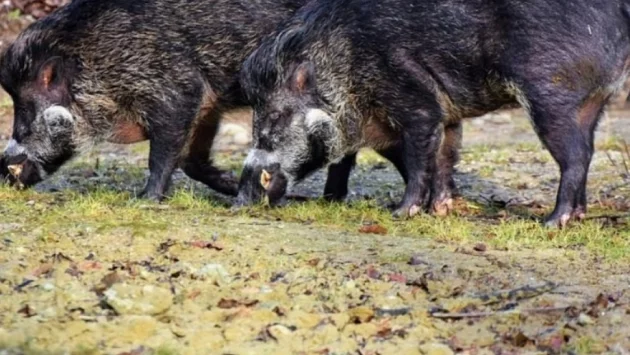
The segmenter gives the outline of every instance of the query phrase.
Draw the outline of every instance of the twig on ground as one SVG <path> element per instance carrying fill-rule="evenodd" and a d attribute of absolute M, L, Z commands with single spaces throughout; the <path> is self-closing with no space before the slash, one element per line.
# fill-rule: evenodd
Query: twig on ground
<path fill-rule="evenodd" d="M 565 311 L 571 307 L 569 306 L 565 306 L 561 307 L 552 307 L 538 308 L 518 310 L 500 311 L 479 312 L 459 313 L 433 313 L 429 315 L 434 318 L 447 319 L 457 319 L 478 318 L 482 318 L 494 316 L 499 315 L 501 316 L 513 314 L 525 314 L 523 313 L 531 314 L 550 313 L 562 311 Z"/>
<path fill-rule="evenodd" d="M 627 142 L 624 139 L 623 144 L 623 146 L 625 154 L 626 155 L 622 154 L 622 161 L 625 169 L 626 175 L 626 177 L 630 177 L 630 169 L 628 166 L 627 160 L 630 159 L 630 150 Z"/>

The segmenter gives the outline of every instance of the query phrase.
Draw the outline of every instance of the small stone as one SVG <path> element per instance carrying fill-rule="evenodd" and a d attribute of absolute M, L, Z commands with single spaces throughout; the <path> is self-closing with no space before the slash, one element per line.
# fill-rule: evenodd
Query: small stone
<path fill-rule="evenodd" d="M 436 343 L 432 343 L 430 344 L 426 344 L 421 346 L 420 348 L 421 352 L 425 355 L 454 355 L 454 352 L 447 346 L 443 344 Z"/>
<path fill-rule="evenodd" d="M 170 291 L 166 289 L 149 285 L 143 286 L 135 286 L 122 283 L 123 284 L 116 284 L 104 292 L 105 300 L 119 315 L 155 315 L 164 313 L 173 305 L 173 297 Z"/>
<path fill-rule="evenodd" d="M 174 322 L 170 324 L 170 329 L 173 334 L 178 337 L 185 337 L 187 333 L 186 330 Z"/>
<path fill-rule="evenodd" d="M 279 341 L 288 337 L 290 337 L 293 331 L 288 327 L 281 324 L 274 324 L 276 325 L 269 326 L 267 329 L 267 333 L 274 339 Z"/>
<path fill-rule="evenodd" d="M 478 252 L 483 252 L 487 251 L 487 247 L 486 245 L 482 243 L 479 243 L 475 245 L 473 249 Z"/>
<path fill-rule="evenodd" d="M 219 283 L 230 283 L 230 278 L 229 274 L 222 265 L 218 264 L 206 264 L 201 268 L 193 274 L 194 278 L 206 280 L 211 281 L 215 281 Z"/>
<path fill-rule="evenodd" d="M 577 323 L 582 326 L 590 325 L 595 323 L 593 319 L 589 316 L 583 313 L 582 313 L 578 316 Z"/>
<path fill-rule="evenodd" d="M 41 285 L 42 289 L 46 291 L 51 291 L 55 289 L 55 286 L 51 283 L 48 282 Z"/>
<path fill-rule="evenodd" d="M 408 264 L 414 266 L 421 265 L 425 265 L 429 264 L 425 261 L 423 259 L 420 255 L 415 255 L 413 256 L 412 256 L 408 263 Z"/>

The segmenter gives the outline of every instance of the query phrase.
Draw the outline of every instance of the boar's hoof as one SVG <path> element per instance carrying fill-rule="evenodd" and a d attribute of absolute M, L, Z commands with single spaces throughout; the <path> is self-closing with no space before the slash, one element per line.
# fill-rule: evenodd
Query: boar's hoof
<path fill-rule="evenodd" d="M 585 220 L 586 218 L 586 208 L 584 207 L 579 207 L 575 209 L 574 209 L 572 213 L 572 219 L 580 222 Z"/>
<path fill-rule="evenodd" d="M 453 209 L 453 207 L 454 203 L 453 198 L 447 198 L 441 199 L 434 201 L 433 206 L 433 211 L 434 215 L 442 217 L 448 215 Z"/>
<path fill-rule="evenodd" d="M 422 211 L 421 207 L 417 204 L 413 204 L 409 206 L 403 206 L 399 208 L 393 212 L 393 217 L 397 219 L 403 219 L 410 218 L 416 215 Z"/>
<path fill-rule="evenodd" d="M 154 202 L 158 202 L 158 203 L 163 201 L 165 197 L 164 195 L 154 190 L 145 188 L 142 192 L 137 195 L 137 198 L 148 200 Z"/>
<path fill-rule="evenodd" d="M 566 213 L 558 215 L 553 215 L 547 218 L 545 222 L 545 226 L 547 227 L 556 228 L 565 228 L 568 224 L 572 217 L 572 213 Z"/>

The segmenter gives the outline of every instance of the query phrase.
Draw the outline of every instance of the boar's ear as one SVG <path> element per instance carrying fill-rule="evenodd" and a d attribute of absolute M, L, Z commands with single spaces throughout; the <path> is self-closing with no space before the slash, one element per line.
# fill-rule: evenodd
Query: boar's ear
<path fill-rule="evenodd" d="M 62 81 L 62 76 L 63 61 L 61 57 L 54 57 L 49 59 L 45 62 L 41 66 L 38 73 L 37 80 L 37 84 L 40 89 L 45 92 L 54 90 L 59 88 Z"/>
<path fill-rule="evenodd" d="M 306 61 L 308 62 L 302 62 L 295 70 L 293 74 L 292 83 L 293 89 L 300 93 L 303 93 L 315 87 L 315 69 L 313 63 Z"/>

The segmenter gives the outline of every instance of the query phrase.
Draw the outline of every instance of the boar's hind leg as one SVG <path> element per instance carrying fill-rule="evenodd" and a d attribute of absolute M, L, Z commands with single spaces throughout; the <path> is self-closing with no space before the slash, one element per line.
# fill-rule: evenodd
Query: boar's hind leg
<path fill-rule="evenodd" d="M 548 93 L 541 95 L 526 93 L 530 102 L 530 114 L 540 138 L 560 167 L 561 178 L 554 211 L 546 219 L 546 226 L 564 226 L 573 218 L 584 214 L 586 206 L 586 186 L 587 176 L 593 152 L 593 132 L 597 118 L 600 114 L 605 100 L 601 100 L 595 107 L 588 108 L 590 98 L 585 101 L 570 94 L 560 93 L 551 98 Z"/>
<path fill-rule="evenodd" d="M 453 208 L 453 198 L 456 193 L 456 187 L 453 176 L 455 166 L 459 159 L 459 149 L 461 148 L 462 130 L 462 125 L 460 121 L 448 124 L 444 128 L 443 138 L 439 147 L 437 162 L 437 170 L 434 188 L 434 195 L 432 204 L 433 212 L 437 215 L 447 215 Z"/>
<path fill-rule="evenodd" d="M 592 156 L 594 151 L 594 133 L 598 122 L 602 115 L 606 103 L 609 97 L 599 92 L 597 92 L 586 99 L 578 111 L 577 122 L 582 134 L 585 138 L 589 155 Z M 585 218 L 587 207 L 586 185 L 589 166 L 587 164 L 587 170 L 583 177 L 579 189 L 577 200 L 572 215 L 572 219 L 582 220 Z"/>
<path fill-rule="evenodd" d="M 441 110 L 437 101 L 430 102 L 430 92 L 417 96 L 425 98 L 423 107 L 415 109 L 405 109 L 393 111 L 392 117 L 402 125 L 402 144 L 404 168 L 406 170 L 407 182 L 403 200 L 394 213 L 394 217 L 411 217 L 421 211 L 426 211 L 432 192 L 432 182 L 436 169 L 436 156 L 441 136 L 440 122 L 442 117 Z"/>
<path fill-rule="evenodd" d="M 200 119 L 192 136 L 187 155 L 183 159 L 181 166 L 183 171 L 191 178 L 205 184 L 213 190 L 232 196 L 237 196 L 238 180 L 231 174 L 215 167 L 210 159 L 210 151 L 219 126 L 221 112 L 218 110 L 212 110 Z"/>

